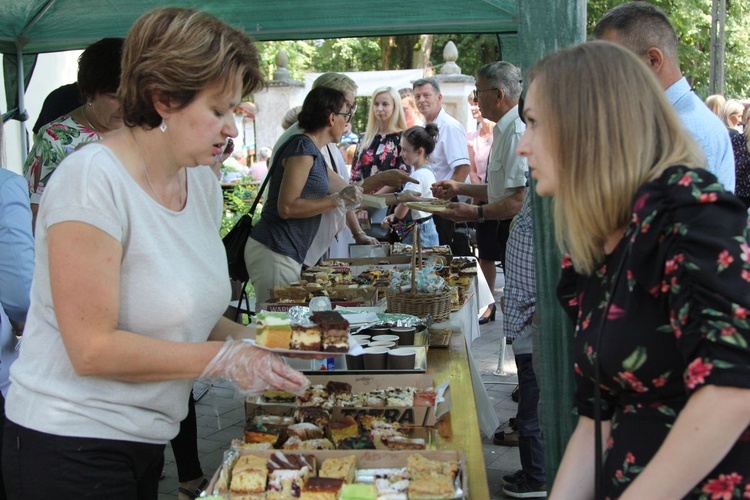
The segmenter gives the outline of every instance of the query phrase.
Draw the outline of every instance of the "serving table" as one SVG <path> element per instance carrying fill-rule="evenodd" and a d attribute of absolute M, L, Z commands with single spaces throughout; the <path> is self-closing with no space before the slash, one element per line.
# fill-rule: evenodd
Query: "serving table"
<path fill-rule="evenodd" d="M 457 332 L 451 336 L 450 346 L 446 349 L 429 349 L 428 354 L 428 364 L 427 373 L 433 376 L 436 386 L 449 380 L 452 409 L 438 424 L 438 432 L 440 437 L 437 441 L 436 448 L 463 451 L 467 456 L 466 473 L 470 499 L 489 499 L 489 492 L 477 413 L 471 409 L 476 405 L 469 359 L 470 353 L 463 333 Z"/>

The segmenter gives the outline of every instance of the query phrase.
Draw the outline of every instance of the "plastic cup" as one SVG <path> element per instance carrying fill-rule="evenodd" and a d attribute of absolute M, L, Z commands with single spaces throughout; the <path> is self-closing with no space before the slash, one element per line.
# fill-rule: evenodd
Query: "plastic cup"
<path fill-rule="evenodd" d="M 347 355 L 345 356 L 346 360 L 347 370 L 365 370 L 364 361 L 364 354 L 356 355 Z"/>
<path fill-rule="evenodd" d="M 309 309 L 311 312 L 328 311 L 332 310 L 332 305 L 330 299 L 327 297 L 321 296 L 319 297 L 314 297 L 310 300 L 309 305 Z"/>
<path fill-rule="evenodd" d="M 370 341 L 368 345 L 368 347 L 383 347 L 389 349 L 397 347 L 396 343 L 392 341 Z"/>
<path fill-rule="evenodd" d="M 385 334 L 389 334 L 390 332 L 390 327 L 385 325 L 376 325 L 370 327 L 366 329 L 366 333 L 373 336 Z"/>
<path fill-rule="evenodd" d="M 388 334 L 390 335 L 379 335 L 373 336 L 371 340 L 373 341 L 380 342 L 394 342 L 396 346 L 397 345 L 399 344 L 399 336 L 397 335 L 392 335 Z"/>
<path fill-rule="evenodd" d="M 368 344 L 370 340 L 370 336 L 368 335 L 351 335 L 352 338 L 358 343 L 363 346 Z"/>
<path fill-rule="evenodd" d="M 414 345 L 415 339 L 416 328 L 412 326 L 413 327 L 392 327 L 390 330 L 392 334 L 398 336 L 399 340 L 398 344 L 402 346 L 410 345 Z"/>
<path fill-rule="evenodd" d="M 364 366 L 365 370 L 385 370 L 387 365 L 387 358 L 389 349 L 384 347 L 368 347 L 364 349 L 364 353 L 362 356 L 364 359 Z"/>
<path fill-rule="evenodd" d="M 416 354 L 416 349 L 412 348 L 396 348 L 398 349 L 393 349 L 388 352 L 388 358 L 387 365 L 389 370 L 415 370 Z"/>

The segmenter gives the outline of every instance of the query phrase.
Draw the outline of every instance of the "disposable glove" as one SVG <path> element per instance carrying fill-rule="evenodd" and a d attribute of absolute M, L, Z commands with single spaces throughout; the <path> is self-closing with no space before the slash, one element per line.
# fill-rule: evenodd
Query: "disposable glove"
<path fill-rule="evenodd" d="M 199 377 L 200 382 L 208 384 L 217 379 L 227 380 L 233 383 L 238 391 L 245 395 L 257 395 L 272 389 L 282 390 L 296 394 L 303 391 L 311 383 L 304 375 L 288 366 L 281 358 L 274 353 L 254 346 L 242 340 L 228 339 L 218 353 L 208 364 Z"/>
<path fill-rule="evenodd" d="M 331 196 L 336 202 L 336 203 L 346 211 L 352 210 L 356 208 L 360 205 L 363 191 L 359 186 L 349 185 L 337 193 L 332 194 Z"/>

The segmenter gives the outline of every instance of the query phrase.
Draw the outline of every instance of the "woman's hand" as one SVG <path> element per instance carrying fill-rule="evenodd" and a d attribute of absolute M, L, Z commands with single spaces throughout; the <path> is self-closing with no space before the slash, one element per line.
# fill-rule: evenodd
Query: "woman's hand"
<path fill-rule="evenodd" d="M 388 228 L 395 224 L 397 222 L 395 214 L 391 214 L 387 216 L 382 220 L 381 225 L 384 228 Z"/>
<path fill-rule="evenodd" d="M 234 383 L 239 391 L 247 395 L 256 395 L 270 389 L 277 389 L 295 393 L 303 391 L 310 383 L 304 375 L 288 366 L 280 357 L 269 351 L 261 349 L 241 340 L 228 339 L 222 348 L 208 364 L 198 379 L 221 379 L 228 380 Z"/>
<path fill-rule="evenodd" d="M 369 236 L 366 233 L 362 232 L 354 235 L 354 239 L 356 244 L 361 245 L 378 245 L 381 243 L 377 239 Z"/>
<path fill-rule="evenodd" d="M 396 188 L 399 187 L 408 182 L 419 184 L 418 180 L 411 177 L 403 171 L 396 169 L 390 169 L 372 175 L 363 180 L 361 186 L 364 191 L 369 193 L 378 190 L 383 187 L 388 186 Z"/>
<path fill-rule="evenodd" d="M 331 196 L 339 207 L 342 207 L 346 211 L 352 210 L 358 207 L 361 203 L 363 190 L 359 186 L 349 185 Z"/>

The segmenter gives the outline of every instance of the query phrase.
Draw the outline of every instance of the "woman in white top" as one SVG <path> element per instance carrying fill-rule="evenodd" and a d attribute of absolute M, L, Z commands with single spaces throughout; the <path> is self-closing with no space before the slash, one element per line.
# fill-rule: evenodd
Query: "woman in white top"
<path fill-rule="evenodd" d="M 163 8 L 142 15 L 129 32 L 123 50 L 120 96 L 126 127 L 66 157 L 42 197 L 37 224 L 37 258 L 31 292 L 31 303 L 19 359 L 13 364 L 6 408 L 5 444 L 2 465 L 9 499 L 85 498 L 115 500 L 157 500 L 164 444 L 177 434 L 195 377 L 229 379 L 245 392 L 256 393 L 271 387 L 296 392 L 308 381 L 273 354 L 235 339 L 248 330 L 222 316 L 231 297 L 226 257 L 219 235 L 222 209 L 221 187 L 209 166 L 223 150 L 227 138 L 237 135 L 232 113 L 243 97 L 262 84 L 256 50 L 247 36 L 206 13 L 187 9 Z"/>
<path fill-rule="evenodd" d="M 401 155 L 406 163 L 412 167 L 411 176 L 417 179 L 419 183 L 408 183 L 404 186 L 404 190 L 412 190 L 420 192 L 422 196 L 428 198 L 433 197 L 430 188 L 436 181 L 434 172 L 429 164 L 429 155 L 434 150 L 438 134 L 438 127 L 433 123 L 429 123 L 425 127 L 415 126 L 408 129 L 402 134 L 401 143 Z M 421 242 L 424 247 L 435 246 L 439 244 L 437 231 L 431 213 L 411 209 L 412 222 L 398 225 L 410 209 L 402 203 L 395 208 L 394 213 L 386 217 L 382 223 L 384 227 L 395 226 L 397 232 L 405 232 L 402 241 L 406 243 L 411 243 L 413 238 L 411 229 L 418 223 L 420 227 Z"/>

